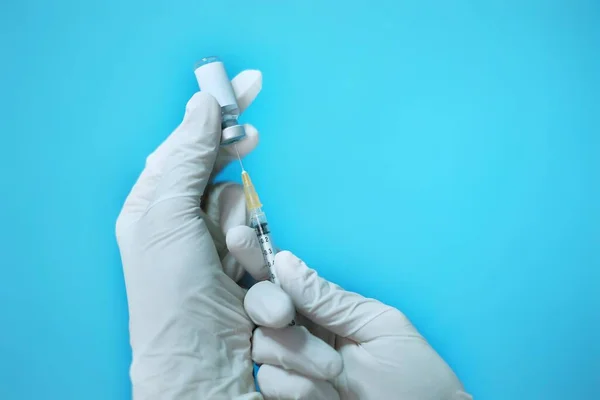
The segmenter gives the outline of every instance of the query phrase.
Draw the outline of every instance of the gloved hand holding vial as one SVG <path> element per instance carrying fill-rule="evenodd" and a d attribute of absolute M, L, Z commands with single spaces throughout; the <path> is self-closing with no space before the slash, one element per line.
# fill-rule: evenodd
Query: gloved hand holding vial
<path fill-rule="evenodd" d="M 288 251 L 275 252 L 262 205 L 247 172 L 242 172 L 243 186 L 231 183 L 213 183 L 214 176 L 239 153 L 240 162 L 257 144 L 258 132 L 250 125 L 239 125 L 238 117 L 252 102 L 261 89 L 262 77 L 259 71 L 244 71 L 229 82 L 223 63 L 215 58 L 202 59 L 195 71 L 201 90 L 189 100 L 182 123 L 147 159 L 146 166 L 127 198 L 117 221 L 117 236 L 123 264 L 128 299 L 132 353 L 131 376 L 134 399 L 224 399 L 247 400 L 270 399 L 358 399 L 462 400 L 470 398 L 453 372 L 399 310 L 376 301 L 345 290 L 325 280 Z M 244 269 L 259 281 L 246 291 L 237 284 Z M 257 375 L 260 392 L 255 389 L 252 361 L 261 365 Z"/>

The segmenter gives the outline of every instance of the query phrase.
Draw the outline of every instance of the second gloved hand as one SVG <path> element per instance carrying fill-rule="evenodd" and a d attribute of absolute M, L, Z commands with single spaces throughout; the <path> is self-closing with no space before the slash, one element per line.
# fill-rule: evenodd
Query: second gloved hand
<path fill-rule="evenodd" d="M 255 362 L 262 365 L 258 373 L 258 383 L 265 399 L 341 399 L 372 400 L 391 399 L 414 400 L 464 400 L 471 399 L 454 373 L 401 312 L 378 301 L 347 291 L 321 278 L 292 253 L 284 251 L 277 254 L 275 261 L 275 271 L 281 283 L 281 289 L 267 281 L 259 282 L 250 289 L 245 298 L 244 305 L 249 317 L 260 327 L 254 330 L 252 356 Z M 231 229 L 227 235 L 227 244 L 231 252 L 257 280 L 265 279 L 261 251 L 253 230 L 244 226 Z M 286 327 L 294 314 L 294 306 L 297 310 L 296 321 L 302 326 Z"/>

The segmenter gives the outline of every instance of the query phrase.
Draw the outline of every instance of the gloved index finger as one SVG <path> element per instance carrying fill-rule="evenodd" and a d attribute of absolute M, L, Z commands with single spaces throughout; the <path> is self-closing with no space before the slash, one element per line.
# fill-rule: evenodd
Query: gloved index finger
<path fill-rule="evenodd" d="M 315 270 L 309 268 L 299 259 L 287 250 L 277 254 L 275 261 L 275 268 L 283 290 L 290 295 L 297 310 L 315 323 L 320 325 L 340 336 L 348 338 L 357 342 L 365 342 L 378 337 L 400 334 L 407 326 L 411 326 L 407 319 L 399 311 L 376 300 L 367 298 L 355 293 L 343 290 L 338 286 L 318 276 Z"/>
<path fill-rule="evenodd" d="M 226 241 L 228 249 L 235 258 L 255 280 L 260 281 L 268 279 L 269 275 L 269 269 L 265 262 L 262 251 L 254 230 L 248 226 L 240 225 L 229 230 L 226 235 Z"/>
<path fill-rule="evenodd" d="M 240 114 L 244 112 L 247 107 L 252 103 L 262 88 L 262 73 L 258 70 L 244 70 L 233 78 L 231 82 L 238 106 Z"/>

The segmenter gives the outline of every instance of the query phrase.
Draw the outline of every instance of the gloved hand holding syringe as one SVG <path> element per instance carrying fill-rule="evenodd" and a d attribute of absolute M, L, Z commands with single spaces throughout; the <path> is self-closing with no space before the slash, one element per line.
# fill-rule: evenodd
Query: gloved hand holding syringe
<path fill-rule="evenodd" d="M 244 316 L 230 304 L 220 302 L 227 292 L 222 287 L 233 283 L 215 275 L 202 275 L 213 277 L 197 294 L 203 298 L 203 302 L 187 303 L 202 306 L 202 316 L 215 318 L 215 323 L 195 317 L 188 319 L 197 323 L 193 334 L 177 335 L 175 351 L 179 358 L 181 338 L 190 338 L 190 346 L 200 355 L 199 359 L 210 361 L 211 338 L 216 338 L 219 355 L 241 355 L 242 361 L 224 362 L 227 357 L 215 357 L 222 365 L 248 377 L 251 364 L 243 360 L 248 354 L 244 346 L 251 342 L 251 360 L 262 366 L 255 376 L 262 394 L 249 393 L 240 397 L 231 396 L 222 398 L 275 400 L 285 398 L 343 400 L 375 400 L 396 398 L 466 400 L 470 398 L 452 371 L 400 311 L 376 300 L 346 290 L 324 279 L 289 251 L 275 252 L 265 215 L 249 175 L 242 166 L 243 192 L 251 226 L 236 226 L 226 230 L 227 249 L 234 259 L 259 282 L 250 287 L 244 297 Z M 239 110 L 234 91 L 221 62 L 213 57 L 202 60 L 195 71 L 201 90 L 210 94 L 218 101 L 221 113 L 221 145 L 233 145 L 223 149 L 231 161 L 237 146 L 245 155 L 248 140 L 239 140 L 250 136 L 238 122 Z M 198 128 L 198 138 L 210 137 L 217 126 L 208 123 Z M 225 381 L 224 389 L 201 388 L 205 393 L 216 394 L 212 390 L 238 392 L 242 390 Z M 246 339 L 244 325 L 239 319 L 248 317 L 253 323 L 251 340 Z M 195 371 L 189 376 L 190 386 L 197 385 L 197 371 L 186 367 L 185 371 Z M 238 346 L 230 350 L 222 345 L 227 338 Z M 194 150 L 207 153 L 210 146 L 198 139 L 203 144 Z M 198 391 L 190 390 L 190 396 L 197 398 Z M 201 245 L 201 241 L 190 241 L 192 246 Z M 201 122 L 201 111 L 194 116 Z M 211 253 L 205 250 L 208 259 L 213 259 Z M 201 236 L 204 231 L 198 229 L 195 233 Z M 183 254 L 194 253 L 191 247 Z M 220 375 L 214 382 L 223 382 Z M 183 146 L 180 151 L 190 154 Z"/>

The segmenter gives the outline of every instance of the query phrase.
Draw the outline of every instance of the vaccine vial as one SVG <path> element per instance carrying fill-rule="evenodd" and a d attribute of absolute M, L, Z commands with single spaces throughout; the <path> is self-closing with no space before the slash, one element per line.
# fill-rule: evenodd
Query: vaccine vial
<path fill-rule="evenodd" d="M 239 124 L 238 120 L 239 114 L 239 109 L 234 92 L 223 63 L 218 57 L 213 56 L 204 58 L 195 64 L 195 74 L 200 90 L 211 94 L 218 102 L 221 107 L 222 121 L 222 127 L 221 144 L 226 145 L 234 143 L 245 137 L 245 131 L 243 126 Z"/>

